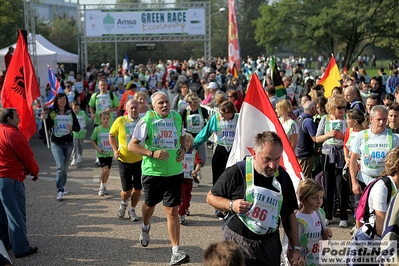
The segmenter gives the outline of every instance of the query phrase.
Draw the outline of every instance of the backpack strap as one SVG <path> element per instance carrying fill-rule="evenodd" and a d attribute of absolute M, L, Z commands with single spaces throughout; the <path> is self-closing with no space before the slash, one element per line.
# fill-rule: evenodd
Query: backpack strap
<path fill-rule="evenodd" d="M 381 178 L 373 181 L 373 182 L 369 184 L 370 188 L 367 191 L 367 188 L 366 187 L 367 192 L 368 192 L 367 197 L 367 201 L 365 205 L 364 210 L 363 220 L 366 224 L 367 223 L 370 216 L 370 211 L 368 202 L 370 193 L 372 188 L 375 184 L 377 182 L 381 179 L 384 183 L 388 190 L 386 202 L 389 204 L 391 199 L 392 189 L 392 183 L 389 177 L 387 176 L 385 176 Z"/>

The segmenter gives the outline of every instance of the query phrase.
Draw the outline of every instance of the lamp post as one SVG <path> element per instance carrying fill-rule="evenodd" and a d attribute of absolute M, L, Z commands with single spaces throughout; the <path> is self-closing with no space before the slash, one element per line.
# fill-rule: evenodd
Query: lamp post
<path fill-rule="evenodd" d="M 209 20 L 209 29 L 210 43 L 209 52 L 210 56 L 212 55 L 211 50 L 212 52 L 212 40 L 211 27 L 212 27 L 211 23 L 211 19 L 213 15 L 225 12 L 226 10 L 226 8 L 222 7 L 223 8 L 219 8 L 219 10 L 213 13 L 211 13 Z"/>

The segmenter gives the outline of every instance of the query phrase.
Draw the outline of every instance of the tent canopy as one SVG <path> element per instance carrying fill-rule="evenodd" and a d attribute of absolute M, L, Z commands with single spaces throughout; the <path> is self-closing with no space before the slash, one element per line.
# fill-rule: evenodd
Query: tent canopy
<path fill-rule="evenodd" d="M 57 63 L 73 63 L 77 64 L 79 59 L 78 60 L 78 55 L 68 52 L 56 46 L 39 34 L 36 34 L 36 44 L 37 66 L 37 75 L 39 79 L 41 89 L 44 88 L 48 81 L 47 68 L 47 64 L 55 71 Z M 16 42 L 14 44 L 6 47 L 0 50 L 0 70 L 5 70 L 5 64 L 4 57 L 8 51 L 8 47 L 16 47 Z M 31 34 L 28 35 L 28 41 L 31 37 Z"/>

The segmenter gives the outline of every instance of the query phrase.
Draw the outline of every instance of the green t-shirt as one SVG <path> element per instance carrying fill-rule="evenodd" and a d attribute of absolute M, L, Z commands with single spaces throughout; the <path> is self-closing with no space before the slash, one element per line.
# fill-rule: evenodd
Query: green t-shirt
<path fill-rule="evenodd" d="M 109 140 L 109 136 L 110 128 L 112 127 L 105 128 L 100 125 L 95 128 L 91 136 L 91 140 L 95 141 L 97 145 L 103 152 L 102 154 L 98 152 L 96 154 L 98 158 L 113 157 L 114 154 L 111 146 Z"/>
<path fill-rule="evenodd" d="M 100 116 L 101 112 L 108 109 L 108 108 L 117 107 L 119 106 L 119 101 L 116 95 L 113 95 L 113 97 L 111 97 L 110 92 L 105 93 L 107 94 L 95 93 L 91 96 L 89 103 L 89 106 L 95 109 L 95 115 L 94 124 L 100 125 Z M 111 125 L 114 120 L 114 116 L 113 112 L 110 112 L 110 123 Z"/>
<path fill-rule="evenodd" d="M 76 139 L 83 139 L 86 137 L 87 129 L 87 125 L 89 121 L 89 119 L 86 113 L 82 110 L 80 110 L 76 115 L 77 118 L 81 129 L 80 130 L 79 132 L 73 132 L 73 137 Z"/>

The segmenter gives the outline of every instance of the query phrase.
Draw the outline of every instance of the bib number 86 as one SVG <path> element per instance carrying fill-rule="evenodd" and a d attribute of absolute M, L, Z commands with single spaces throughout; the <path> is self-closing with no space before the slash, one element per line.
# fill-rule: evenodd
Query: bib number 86
<path fill-rule="evenodd" d="M 253 211 L 252 212 L 252 218 L 257 219 L 259 219 L 261 221 L 265 221 L 267 216 L 268 211 L 266 209 L 262 209 L 258 207 L 255 207 Z"/>

